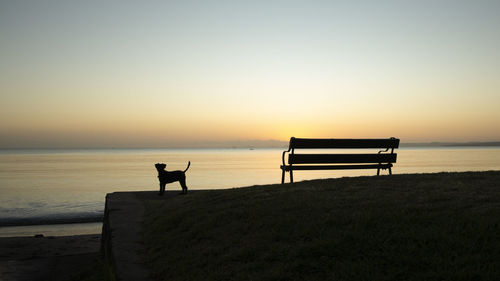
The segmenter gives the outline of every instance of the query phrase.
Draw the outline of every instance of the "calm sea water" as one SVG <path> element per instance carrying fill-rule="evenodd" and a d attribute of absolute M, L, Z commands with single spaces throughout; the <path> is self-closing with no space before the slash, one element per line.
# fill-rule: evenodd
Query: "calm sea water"
<path fill-rule="evenodd" d="M 111 149 L 109 150 L 0 150 L 0 236 L 10 236 L 31 233 L 28 229 L 39 231 L 40 227 L 19 226 L 15 228 L 4 226 L 11 225 L 48 224 L 56 222 L 74 223 L 78 222 L 97 221 L 103 214 L 105 194 L 116 191 L 141 191 L 158 189 L 157 173 L 153 165 L 158 162 L 167 163 L 167 170 L 184 170 L 190 160 L 192 165 L 187 173 L 187 184 L 190 189 L 221 189 L 281 182 L 281 154 L 283 149 Z M 489 148 L 466 147 L 462 148 L 407 148 L 397 149 L 398 161 L 393 169 L 393 174 L 438 172 L 443 171 L 467 171 L 500 170 L 500 148 Z M 299 171 L 293 174 L 296 181 L 308 179 L 366 175 L 375 175 L 375 170 L 347 170 L 345 171 Z M 178 183 L 168 184 L 166 190 L 180 190 Z M 90 231 L 80 229 L 69 233 L 86 233 Z M 100 231 L 99 225 L 94 223 L 92 231 Z"/>

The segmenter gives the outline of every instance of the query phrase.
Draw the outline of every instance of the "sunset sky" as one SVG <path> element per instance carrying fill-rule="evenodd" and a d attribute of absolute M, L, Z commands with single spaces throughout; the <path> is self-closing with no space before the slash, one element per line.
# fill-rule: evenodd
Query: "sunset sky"
<path fill-rule="evenodd" d="M 0 148 L 29 147 L 176 147 L 197 146 L 209 143 L 255 140 L 288 140 L 291 136 L 302 137 L 355 138 L 397 137 L 406 142 L 457 141 L 499 141 L 500 135 L 500 1 L 255 1 L 86 1 L 0 1 Z"/>

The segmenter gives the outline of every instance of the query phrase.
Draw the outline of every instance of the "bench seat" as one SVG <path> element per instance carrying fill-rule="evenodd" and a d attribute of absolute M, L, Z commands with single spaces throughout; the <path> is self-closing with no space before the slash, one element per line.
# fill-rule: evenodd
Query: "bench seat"
<path fill-rule="evenodd" d="M 368 169 L 385 169 L 392 168 L 394 164 L 388 163 L 390 164 L 377 164 L 355 165 L 308 165 L 292 166 L 294 167 L 287 165 L 283 166 L 280 166 L 281 169 L 286 171 L 297 170 L 335 170 Z"/>

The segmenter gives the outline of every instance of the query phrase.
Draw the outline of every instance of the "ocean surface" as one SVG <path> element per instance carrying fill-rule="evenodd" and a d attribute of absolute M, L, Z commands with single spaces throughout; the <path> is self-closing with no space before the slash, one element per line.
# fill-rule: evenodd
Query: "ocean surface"
<path fill-rule="evenodd" d="M 79 150 L 47 149 L 31 150 L 0 150 L 0 237 L 31 235 L 38 233 L 57 235 L 100 233 L 100 222 L 104 209 L 105 194 L 117 191 L 150 191 L 158 190 L 157 172 L 154 163 L 167 163 L 167 170 L 184 170 L 189 160 L 192 164 L 187 173 L 187 184 L 189 189 L 221 189 L 266 184 L 281 183 L 281 157 L 283 149 L 85 149 Z M 500 147 L 440 147 L 432 148 L 397 148 L 398 159 L 393 170 L 393 174 L 438 172 L 447 171 L 469 171 L 500 170 Z M 294 181 L 310 179 L 368 175 L 373 175 L 377 172 L 373 170 L 345 170 L 343 171 L 298 171 L 294 173 Z M 178 183 L 167 184 L 167 190 L 181 190 Z"/>

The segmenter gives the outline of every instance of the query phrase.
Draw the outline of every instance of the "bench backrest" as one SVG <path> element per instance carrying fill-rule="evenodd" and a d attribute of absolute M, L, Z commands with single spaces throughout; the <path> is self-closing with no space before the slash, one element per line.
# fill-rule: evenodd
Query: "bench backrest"
<path fill-rule="evenodd" d="M 290 149 L 334 149 L 336 148 L 341 149 L 345 148 L 358 149 L 367 149 L 371 148 L 376 149 L 387 149 L 387 148 L 391 149 L 398 148 L 400 140 L 395 138 L 381 139 L 318 139 L 300 138 L 296 138 L 292 137 L 290 140 Z"/>
<path fill-rule="evenodd" d="M 290 140 L 289 152 L 291 149 L 291 154 L 288 155 L 288 164 L 305 164 L 348 163 L 395 163 L 398 155 L 392 151 L 399 146 L 399 139 L 394 138 L 382 139 L 312 139 L 296 138 L 292 137 Z M 391 150 L 390 153 L 381 153 L 335 154 L 297 154 L 293 151 L 296 149 L 385 149 L 386 151 Z"/>

